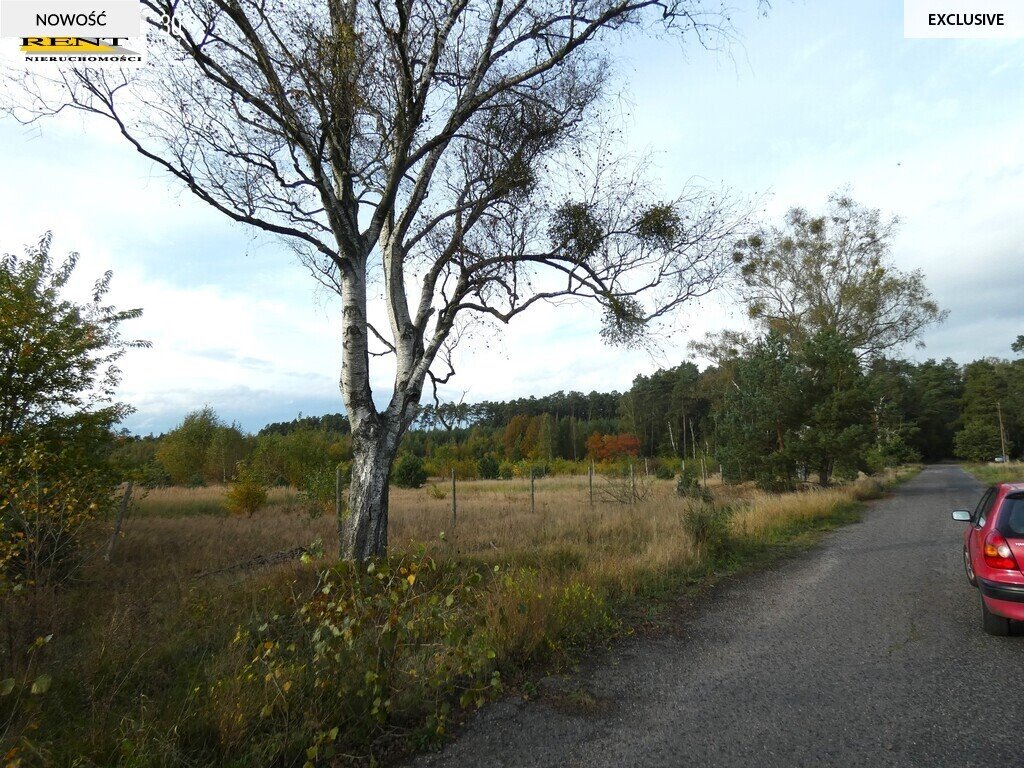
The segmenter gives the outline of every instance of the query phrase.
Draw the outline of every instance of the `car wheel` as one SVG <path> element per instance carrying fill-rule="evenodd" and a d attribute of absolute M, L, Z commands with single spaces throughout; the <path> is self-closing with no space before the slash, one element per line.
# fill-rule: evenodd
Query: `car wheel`
<path fill-rule="evenodd" d="M 964 563 L 966 574 L 969 582 L 972 586 L 977 587 L 977 580 L 971 564 L 969 552 L 966 546 L 963 551 Z"/>
<path fill-rule="evenodd" d="M 997 636 L 1009 636 L 1009 619 L 991 613 L 982 597 L 982 607 L 983 629 L 986 634 Z"/>

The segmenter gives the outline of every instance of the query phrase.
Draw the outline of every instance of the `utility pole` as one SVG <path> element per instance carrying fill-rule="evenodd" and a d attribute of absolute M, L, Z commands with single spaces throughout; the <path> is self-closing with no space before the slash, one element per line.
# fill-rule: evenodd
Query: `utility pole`
<path fill-rule="evenodd" d="M 999 423 L 1001 446 L 1001 455 L 1004 463 L 1008 461 L 1008 457 L 1006 451 L 1005 433 L 1003 419 L 1001 412 L 1001 404 L 997 401 L 997 412 Z"/>

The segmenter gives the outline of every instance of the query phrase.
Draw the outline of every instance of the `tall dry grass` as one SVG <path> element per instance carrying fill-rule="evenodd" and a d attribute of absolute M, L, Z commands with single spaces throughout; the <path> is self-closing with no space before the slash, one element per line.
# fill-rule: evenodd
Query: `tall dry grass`
<path fill-rule="evenodd" d="M 134 509 L 137 515 L 149 517 L 190 517 L 202 515 L 217 516 L 228 515 L 228 510 L 225 502 L 228 486 L 219 484 L 199 487 L 164 487 L 145 489 L 138 493 Z M 295 489 L 284 487 L 271 488 L 263 511 L 274 512 L 298 512 L 304 509 L 300 495 Z"/>
<path fill-rule="evenodd" d="M 239 626 L 258 626 L 274 616 L 290 616 L 305 602 L 336 547 L 336 522 L 329 516 L 311 517 L 297 493 L 276 488 L 267 506 L 250 518 L 228 516 L 223 507 L 224 487 L 154 490 L 136 501 L 109 563 L 97 556 L 85 567 L 82 580 L 41 614 L 50 618 L 35 632 L 55 635 L 45 660 L 55 692 L 35 714 L 36 747 L 53 765 L 181 764 L 202 757 L 249 765 L 257 753 L 244 752 L 260 728 L 231 735 L 221 714 L 258 703 L 226 700 L 223 682 L 237 679 L 249 657 L 235 641 Z M 844 486 L 783 495 L 764 494 L 749 486 L 715 486 L 716 496 L 727 508 L 727 546 L 701 548 L 693 537 L 692 515 L 704 509 L 698 502 L 677 498 L 672 481 L 639 480 L 647 495 L 634 505 L 601 502 L 603 479 L 596 481 L 597 504 L 590 504 L 586 476 L 537 479 L 532 510 L 529 480 L 463 482 L 457 485 L 458 519 L 452 519 L 450 484 L 437 482 L 419 490 L 391 490 L 390 541 L 396 555 L 423 562 L 423 553 L 461 573 L 486 575 L 475 598 L 483 640 L 503 674 L 565 657 L 566 653 L 613 635 L 626 606 L 649 606 L 648 598 L 671 595 L 710 572 L 744 566 L 752 554 L 846 519 L 858 500 L 878 494 L 891 475 L 881 481 L 867 478 Z M 322 540 L 325 558 L 264 568 L 229 568 L 258 556 L 307 545 Z M 259 736 L 262 750 L 277 742 L 271 733 Z M 110 531 L 96 530 L 96 543 L 103 542 Z M 301 706 L 321 707 L 316 697 Z M 349 743 L 356 753 L 367 743 Z"/>
<path fill-rule="evenodd" d="M 393 552 L 412 551 L 423 543 L 437 556 L 470 558 L 492 564 L 517 563 L 578 572 L 581 579 L 602 584 L 615 584 L 628 593 L 634 592 L 637 575 L 687 567 L 697 554 L 683 521 L 695 502 L 676 497 L 673 481 L 644 479 L 646 498 L 632 505 L 602 501 L 604 478 L 595 478 L 595 503 L 591 506 L 586 477 L 555 477 L 536 479 L 532 509 L 529 479 L 458 482 L 456 519 L 452 517 L 450 483 L 435 481 L 420 489 L 391 488 L 389 539 Z M 322 541 L 327 556 L 336 548 L 336 527 L 333 517 L 311 518 L 297 494 L 289 489 L 272 489 L 268 505 L 250 518 L 231 517 L 224 509 L 224 486 L 191 489 L 177 488 L 155 489 L 137 502 L 115 556 L 129 571 L 192 574 L 222 568 L 262 554 Z M 834 516 L 840 508 L 878 492 L 880 483 L 893 480 L 893 473 L 883 478 L 866 478 L 844 485 L 780 495 L 764 493 L 751 486 L 713 486 L 717 498 L 731 508 L 730 529 L 736 538 L 756 540 L 787 526 L 807 524 Z"/>

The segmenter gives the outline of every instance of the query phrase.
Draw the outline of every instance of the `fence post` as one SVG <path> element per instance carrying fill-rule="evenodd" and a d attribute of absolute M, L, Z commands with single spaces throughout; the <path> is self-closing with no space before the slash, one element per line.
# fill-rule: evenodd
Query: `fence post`
<path fill-rule="evenodd" d="M 531 509 L 531 514 L 535 514 L 535 478 L 534 471 L 531 467 L 530 474 L 530 487 Z"/>
<path fill-rule="evenodd" d="M 124 518 L 132 496 L 134 485 L 134 480 L 129 480 L 121 501 L 119 507 L 114 530 L 108 542 L 107 548 L 103 559 L 109 563 L 116 542 L 120 534 Z"/>
<path fill-rule="evenodd" d="M 594 504 L 593 488 L 594 470 L 594 463 L 593 459 L 591 459 L 588 470 L 589 497 L 589 501 L 591 508 Z"/>
<path fill-rule="evenodd" d="M 634 465 L 631 459 L 629 463 L 630 479 L 630 504 L 634 503 L 636 499 L 636 489 L 635 480 Z"/>
<path fill-rule="evenodd" d="M 335 502 L 335 507 L 336 525 L 339 544 L 340 554 L 343 554 L 344 549 L 345 531 L 345 522 L 342 513 L 341 488 L 342 482 L 342 471 L 340 465 L 336 469 Z"/>
<path fill-rule="evenodd" d="M 650 472 L 649 471 L 649 461 L 648 457 L 645 457 L 645 476 L 649 476 Z"/>
<path fill-rule="evenodd" d="M 457 523 L 457 510 L 456 487 L 456 476 L 455 469 L 451 468 L 451 475 L 452 503 L 451 505 L 452 517 L 452 532 L 454 537 L 455 530 Z"/>

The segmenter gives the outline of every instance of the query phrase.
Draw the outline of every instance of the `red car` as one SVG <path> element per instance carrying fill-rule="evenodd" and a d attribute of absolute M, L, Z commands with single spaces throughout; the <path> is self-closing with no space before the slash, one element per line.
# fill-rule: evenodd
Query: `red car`
<path fill-rule="evenodd" d="M 981 591 L 983 629 L 988 634 L 1005 636 L 1009 633 L 1010 621 L 1024 621 L 1024 572 L 1020 569 L 1024 561 L 1024 483 L 1002 483 L 987 489 L 974 511 L 957 510 L 952 513 L 953 520 L 971 523 L 964 532 L 964 565 L 969 582 Z"/>

